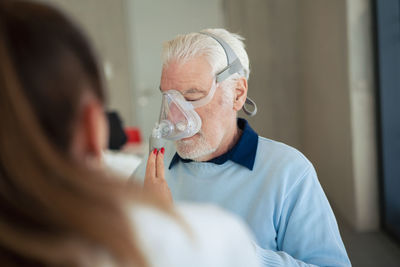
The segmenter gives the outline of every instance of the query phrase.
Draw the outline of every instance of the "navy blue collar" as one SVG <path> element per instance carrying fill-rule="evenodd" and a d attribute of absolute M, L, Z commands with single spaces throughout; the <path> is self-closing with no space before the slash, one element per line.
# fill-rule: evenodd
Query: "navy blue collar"
<path fill-rule="evenodd" d="M 224 154 L 217 157 L 206 162 L 214 163 L 220 165 L 224 164 L 226 161 L 230 160 L 247 168 L 252 171 L 254 165 L 258 142 L 258 134 L 253 130 L 245 119 L 238 118 L 237 123 L 238 127 L 242 130 L 242 134 L 235 146 L 230 150 Z M 176 164 L 180 161 L 185 163 L 190 162 L 193 160 L 182 159 L 176 152 L 169 166 L 169 170 Z"/>

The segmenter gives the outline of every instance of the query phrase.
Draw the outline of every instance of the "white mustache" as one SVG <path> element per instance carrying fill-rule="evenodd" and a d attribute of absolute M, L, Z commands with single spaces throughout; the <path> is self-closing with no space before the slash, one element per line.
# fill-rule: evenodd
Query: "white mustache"
<path fill-rule="evenodd" d="M 193 136 L 189 138 L 183 139 L 176 141 L 177 143 L 184 144 L 190 144 L 194 142 L 194 140 L 192 138 L 197 135 L 199 135 L 200 140 L 201 139 L 204 139 L 204 134 L 202 130 L 201 130 Z"/>

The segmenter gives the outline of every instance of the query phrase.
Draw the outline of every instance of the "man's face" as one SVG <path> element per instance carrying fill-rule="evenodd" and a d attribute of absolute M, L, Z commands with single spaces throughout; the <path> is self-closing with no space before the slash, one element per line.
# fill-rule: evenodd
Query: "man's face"
<path fill-rule="evenodd" d="M 183 158 L 198 160 L 203 160 L 218 149 L 227 133 L 227 125 L 231 124 L 232 120 L 236 121 L 236 113 L 233 109 L 233 95 L 226 94 L 222 88 L 218 86 L 212 100 L 207 104 L 195 109 L 202 121 L 202 126 L 200 132 L 191 137 L 180 140 L 176 142 L 177 153 Z M 169 63 L 162 71 L 160 91 L 165 91 L 174 89 L 178 91 L 184 96 L 187 101 L 192 101 L 199 100 L 206 96 L 212 87 L 214 80 L 212 73 L 212 68 L 204 57 L 196 57 L 184 63 L 174 61 Z"/>

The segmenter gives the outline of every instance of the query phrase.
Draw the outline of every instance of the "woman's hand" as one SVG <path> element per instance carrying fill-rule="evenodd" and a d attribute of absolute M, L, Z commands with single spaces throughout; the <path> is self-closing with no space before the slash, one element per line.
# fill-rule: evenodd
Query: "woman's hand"
<path fill-rule="evenodd" d="M 172 195 L 165 179 L 164 160 L 164 155 L 165 149 L 161 148 L 160 150 L 154 149 L 150 154 L 148 158 L 145 177 L 144 184 L 144 189 L 153 192 L 161 198 L 169 203 L 172 203 Z"/>

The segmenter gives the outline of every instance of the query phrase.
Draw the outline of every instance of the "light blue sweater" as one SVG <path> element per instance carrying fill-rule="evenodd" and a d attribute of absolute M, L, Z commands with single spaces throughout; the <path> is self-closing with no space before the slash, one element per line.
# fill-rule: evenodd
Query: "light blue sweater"
<path fill-rule="evenodd" d="M 253 169 L 251 170 L 230 160 L 220 165 L 208 162 L 186 162 L 178 161 L 169 171 L 166 167 L 166 178 L 175 202 L 183 201 L 207 203 L 215 204 L 242 217 L 247 223 L 256 237 L 257 252 L 265 266 L 351 266 L 341 238 L 335 218 L 327 199 L 320 185 L 312 164 L 298 151 L 284 144 L 258 136 L 258 144 Z M 174 145 L 166 146 L 165 163 L 167 167 L 175 153 Z M 133 175 L 138 179 L 144 179 L 146 160 Z"/>

